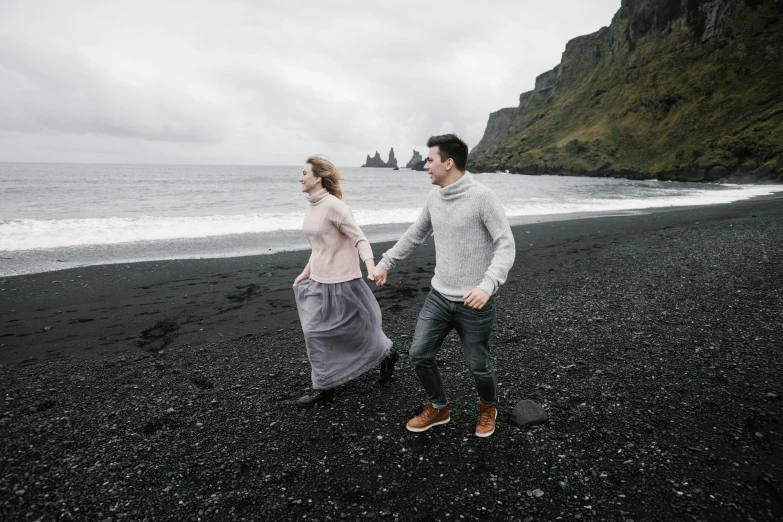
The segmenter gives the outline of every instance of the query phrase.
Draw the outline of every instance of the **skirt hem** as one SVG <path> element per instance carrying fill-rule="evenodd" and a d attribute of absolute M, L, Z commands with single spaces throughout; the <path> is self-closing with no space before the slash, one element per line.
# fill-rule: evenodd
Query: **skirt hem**
<path fill-rule="evenodd" d="M 337 284 L 326 284 L 307 278 L 294 287 L 294 294 L 305 340 L 306 349 L 311 368 L 311 384 L 313 389 L 329 389 L 354 379 L 380 364 L 389 355 L 393 342 L 383 333 L 381 310 L 372 292 L 364 280 L 359 278 Z"/>
<path fill-rule="evenodd" d="M 390 355 L 393 342 L 389 340 L 389 345 L 384 352 L 383 356 L 378 360 L 368 364 L 361 368 L 357 369 L 346 376 L 334 379 L 332 382 L 317 387 L 313 385 L 312 390 L 326 390 L 331 389 L 355 379 L 366 373 L 375 367 L 376 367 L 385 359 Z"/>

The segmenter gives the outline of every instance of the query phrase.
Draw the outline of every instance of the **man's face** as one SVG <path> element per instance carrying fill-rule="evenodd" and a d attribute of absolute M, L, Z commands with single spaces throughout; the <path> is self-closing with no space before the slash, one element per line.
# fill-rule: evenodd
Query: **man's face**
<path fill-rule="evenodd" d="M 425 171 L 429 172 L 431 183 L 442 187 L 445 180 L 449 173 L 449 169 L 453 166 L 453 160 L 450 158 L 443 162 L 441 160 L 438 146 L 434 146 L 429 149 L 427 158 L 424 167 Z"/>

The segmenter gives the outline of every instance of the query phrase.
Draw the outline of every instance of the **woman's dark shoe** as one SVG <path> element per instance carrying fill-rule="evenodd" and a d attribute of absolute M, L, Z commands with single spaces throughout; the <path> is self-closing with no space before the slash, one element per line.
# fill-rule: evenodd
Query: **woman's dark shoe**
<path fill-rule="evenodd" d="M 380 373 L 379 382 L 384 383 L 390 379 L 394 372 L 395 365 L 399 359 L 399 353 L 394 349 L 392 349 L 388 357 L 381 362 L 380 369 Z"/>
<path fill-rule="evenodd" d="M 296 404 L 303 407 L 312 405 L 318 402 L 325 401 L 330 398 L 335 394 L 335 389 L 329 389 L 327 390 L 318 390 L 312 395 L 305 395 L 299 398 L 296 402 Z"/>

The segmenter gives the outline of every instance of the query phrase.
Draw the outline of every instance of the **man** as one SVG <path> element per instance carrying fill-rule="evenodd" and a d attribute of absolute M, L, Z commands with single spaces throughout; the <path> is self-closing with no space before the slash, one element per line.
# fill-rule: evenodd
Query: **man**
<path fill-rule="evenodd" d="M 433 234 L 435 238 L 436 264 L 431 290 L 419 314 L 409 356 L 428 399 L 423 411 L 407 423 L 407 430 L 421 432 L 450 421 L 449 406 L 435 357 L 448 333 L 454 328 L 460 336 L 467 364 L 474 377 L 480 400 L 475 436 L 488 438 L 495 430 L 497 393 L 496 376 L 490 359 L 489 339 L 494 317 L 495 293 L 504 282 L 515 258 L 515 244 L 504 210 L 499 200 L 490 189 L 476 182 L 470 174 L 465 172 L 468 154 L 468 146 L 454 134 L 431 137 L 427 143 L 429 150 L 425 165 L 432 184 L 440 186 L 429 193 L 423 210 L 415 222 L 386 254 L 373 271 L 376 284 L 385 284 L 389 270 Z"/>

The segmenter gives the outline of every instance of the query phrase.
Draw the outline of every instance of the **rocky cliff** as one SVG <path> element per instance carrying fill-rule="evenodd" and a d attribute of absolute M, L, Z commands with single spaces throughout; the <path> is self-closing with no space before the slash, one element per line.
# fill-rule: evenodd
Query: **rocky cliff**
<path fill-rule="evenodd" d="M 609 27 L 568 42 L 559 65 L 536 78 L 535 90 L 521 94 L 518 106 L 491 113 L 483 138 L 471 152 L 468 168 L 474 172 L 503 170 L 532 174 L 546 173 L 692 181 L 783 181 L 783 0 L 624 0 Z"/>
<path fill-rule="evenodd" d="M 389 154 L 389 160 L 385 163 L 380 156 L 377 150 L 374 157 L 370 157 L 368 154 L 365 163 L 360 167 L 390 168 L 398 170 L 398 166 L 394 151 L 392 147 Z"/>

